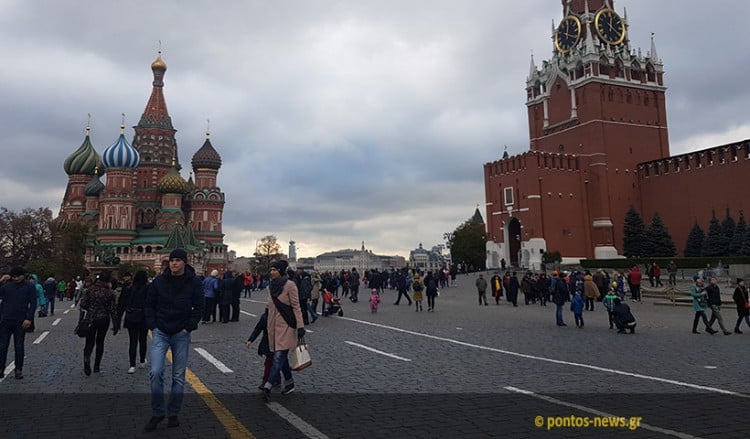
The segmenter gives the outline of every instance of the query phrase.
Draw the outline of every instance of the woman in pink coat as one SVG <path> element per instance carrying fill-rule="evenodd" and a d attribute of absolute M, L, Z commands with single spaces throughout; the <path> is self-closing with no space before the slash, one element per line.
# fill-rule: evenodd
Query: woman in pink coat
<path fill-rule="evenodd" d="M 273 362 L 268 376 L 276 376 L 281 372 L 284 377 L 285 386 L 281 394 L 288 394 L 294 391 L 294 383 L 287 357 L 290 349 L 294 349 L 305 333 L 303 326 L 303 321 L 296 284 L 287 278 L 286 271 L 288 263 L 282 260 L 274 262 L 270 269 L 270 278 L 268 308 L 268 322 L 267 326 L 269 343 L 269 349 L 273 354 Z M 272 385 L 269 381 L 264 384 L 263 393 L 264 400 L 269 403 Z"/>

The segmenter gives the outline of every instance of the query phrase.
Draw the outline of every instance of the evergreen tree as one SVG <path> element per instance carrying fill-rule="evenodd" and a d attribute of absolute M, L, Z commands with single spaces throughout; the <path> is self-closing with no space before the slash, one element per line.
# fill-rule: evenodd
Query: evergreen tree
<path fill-rule="evenodd" d="M 673 240 L 666 227 L 662 221 L 658 213 L 654 213 L 651 224 L 646 232 L 645 246 L 650 252 L 644 254 L 645 256 L 660 257 L 671 257 L 676 255 L 676 248 Z"/>
<path fill-rule="evenodd" d="M 689 234 L 684 251 L 684 257 L 698 257 L 702 256 L 702 249 L 703 243 L 705 239 L 705 233 L 696 221 Z"/>
<path fill-rule="evenodd" d="M 743 244 L 747 234 L 747 226 L 742 209 L 739 215 L 739 219 L 735 227 L 732 240 L 730 241 L 729 248 L 730 255 L 734 256 L 738 256 L 742 255 Z"/>
<path fill-rule="evenodd" d="M 721 224 L 722 232 L 722 249 L 724 249 L 723 254 L 726 255 L 730 254 L 730 248 L 736 226 L 735 220 L 731 217 L 729 208 L 726 209 L 725 217 Z"/>
<path fill-rule="evenodd" d="M 624 256 L 631 257 L 644 256 L 645 254 L 643 246 L 646 231 L 644 223 L 641 217 L 632 205 L 631 206 L 626 214 L 624 223 L 623 250 Z"/>
<path fill-rule="evenodd" d="M 725 241 L 722 227 L 717 218 L 716 217 L 715 210 L 712 210 L 712 218 L 709 224 L 709 229 L 704 241 L 702 251 L 702 256 L 721 256 L 726 254 Z"/>
<path fill-rule="evenodd" d="M 484 269 L 486 262 L 486 244 L 487 238 L 484 224 L 469 219 L 454 230 L 450 244 L 452 261 L 461 261 L 472 266 L 476 269 Z"/>
<path fill-rule="evenodd" d="M 742 256 L 750 256 L 750 229 L 748 229 L 745 233 L 743 238 L 742 240 L 742 244 L 739 251 L 739 255 Z"/>

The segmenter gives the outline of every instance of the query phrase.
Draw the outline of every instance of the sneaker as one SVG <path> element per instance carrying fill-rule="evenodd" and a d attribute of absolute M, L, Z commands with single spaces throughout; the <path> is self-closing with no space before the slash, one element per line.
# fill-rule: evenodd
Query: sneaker
<path fill-rule="evenodd" d="M 22 379 L 24 378 L 23 374 L 21 370 L 16 369 L 14 375 L 15 379 Z"/>
<path fill-rule="evenodd" d="M 742 331 L 737 328 L 735 328 L 734 331 L 734 333 L 738 334 L 742 334 Z"/>
<path fill-rule="evenodd" d="M 160 422 L 164 419 L 164 416 L 152 416 L 145 426 L 144 427 L 144 431 L 149 432 L 151 432 L 155 430 Z"/>
<path fill-rule="evenodd" d="M 271 402 L 271 390 L 265 387 L 263 389 L 262 397 L 263 395 L 264 402 L 268 403 Z"/>
<path fill-rule="evenodd" d="M 95 373 L 99 373 L 100 371 L 100 367 L 97 365 L 95 365 L 93 369 L 94 374 Z"/>
<path fill-rule="evenodd" d="M 85 360 L 84 363 L 84 372 L 86 376 L 90 376 L 91 374 L 91 369 L 90 362 Z"/>
<path fill-rule="evenodd" d="M 726 331 L 723 331 L 723 334 L 726 335 L 730 335 L 733 333 L 729 331 L 724 330 Z"/>
<path fill-rule="evenodd" d="M 168 422 L 167 427 L 170 428 L 174 428 L 179 426 L 180 425 L 179 420 L 177 415 L 173 415 L 168 417 Z"/>
<path fill-rule="evenodd" d="M 717 332 L 719 331 L 713 329 L 709 327 L 710 328 L 706 328 L 706 332 L 707 332 L 712 335 L 716 333 Z"/>
<path fill-rule="evenodd" d="M 293 383 L 283 387 L 285 388 L 281 391 L 282 395 L 287 395 L 294 392 L 295 388 L 294 384 Z"/>
<path fill-rule="evenodd" d="M 129 374 L 134 374 L 136 372 L 136 368 L 134 367 L 130 367 L 127 372 Z"/>
<path fill-rule="evenodd" d="M 139 363 L 138 367 L 142 369 L 145 369 L 147 366 L 147 362 L 145 359 L 144 361 Z"/>

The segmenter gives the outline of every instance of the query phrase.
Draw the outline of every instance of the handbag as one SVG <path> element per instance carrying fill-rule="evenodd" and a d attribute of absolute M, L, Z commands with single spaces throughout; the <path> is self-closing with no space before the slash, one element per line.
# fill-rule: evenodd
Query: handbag
<path fill-rule="evenodd" d="M 290 368 L 294 371 L 299 371 L 304 369 L 312 365 L 312 363 L 308 347 L 302 338 L 294 349 L 290 350 L 288 357 Z"/>
<path fill-rule="evenodd" d="M 89 335 L 91 327 L 91 320 L 89 311 L 85 309 L 81 309 L 79 320 L 73 332 L 80 337 L 83 338 L 87 337 Z"/>

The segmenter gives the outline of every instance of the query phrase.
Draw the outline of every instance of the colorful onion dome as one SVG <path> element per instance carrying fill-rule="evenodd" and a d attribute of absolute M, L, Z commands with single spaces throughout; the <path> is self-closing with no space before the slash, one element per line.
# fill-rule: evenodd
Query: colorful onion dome
<path fill-rule="evenodd" d="M 98 166 L 94 172 L 93 178 L 89 181 L 84 188 L 84 194 L 87 196 L 98 196 L 106 186 L 100 181 L 98 173 L 99 169 Z"/>
<path fill-rule="evenodd" d="M 218 153 L 211 144 L 208 132 L 206 139 L 202 146 L 194 155 L 191 162 L 194 170 L 201 169 L 214 169 L 218 170 L 221 166 L 222 163 L 221 158 Z"/>
<path fill-rule="evenodd" d="M 161 56 L 161 51 L 159 51 L 158 54 L 157 58 L 151 65 L 151 69 L 154 70 L 167 70 L 167 66 L 165 62 L 163 60 Z"/>
<path fill-rule="evenodd" d="M 176 160 L 173 158 L 171 169 L 167 173 L 157 184 L 158 189 L 163 193 L 170 193 L 183 194 L 189 192 L 188 184 L 179 173 L 176 167 Z"/>
<path fill-rule="evenodd" d="M 102 161 L 105 168 L 135 168 L 138 166 L 140 157 L 138 151 L 129 144 L 125 138 L 124 133 L 124 125 L 121 125 L 121 132 L 117 141 L 105 150 L 102 157 Z"/>
<path fill-rule="evenodd" d="M 69 175 L 91 175 L 98 166 L 99 168 L 98 175 L 103 175 L 105 169 L 101 165 L 101 159 L 99 155 L 95 150 L 90 140 L 90 128 L 87 126 L 84 140 L 80 147 L 64 160 L 64 170 Z"/>

